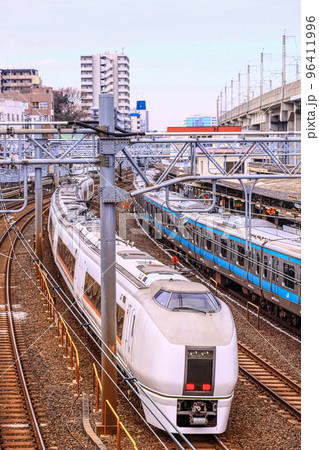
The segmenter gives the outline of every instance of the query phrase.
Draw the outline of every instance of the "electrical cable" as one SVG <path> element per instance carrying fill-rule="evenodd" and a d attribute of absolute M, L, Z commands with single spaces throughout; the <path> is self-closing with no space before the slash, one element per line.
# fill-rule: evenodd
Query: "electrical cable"
<path fill-rule="evenodd" d="M 79 121 L 70 121 L 69 120 L 68 125 L 76 125 L 81 126 L 84 128 L 88 128 L 93 130 L 104 135 L 111 137 L 116 137 L 121 138 L 135 136 L 145 136 L 145 133 L 133 132 L 127 132 L 117 133 L 104 130 L 89 124 L 85 122 Z"/>

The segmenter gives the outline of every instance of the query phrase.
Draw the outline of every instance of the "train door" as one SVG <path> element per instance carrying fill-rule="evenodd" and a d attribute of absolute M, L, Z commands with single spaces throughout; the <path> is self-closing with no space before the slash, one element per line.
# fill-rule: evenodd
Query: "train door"
<path fill-rule="evenodd" d="M 127 324 L 125 334 L 125 346 L 124 353 L 126 364 L 130 367 L 132 359 L 133 339 L 135 320 L 135 308 L 131 306 L 133 305 L 128 305 L 126 312 L 127 316 L 126 320 Z"/>

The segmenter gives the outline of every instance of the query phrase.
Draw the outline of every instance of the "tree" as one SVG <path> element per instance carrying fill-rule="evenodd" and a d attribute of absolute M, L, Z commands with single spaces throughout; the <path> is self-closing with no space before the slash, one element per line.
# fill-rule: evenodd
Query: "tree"
<path fill-rule="evenodd" d="M 60 121 L 73 121 L 82 120 L 86 117 L 86 113 L 81 109 L 81 99 L 86 95 L 85 92 L 82 92 L 76 88 L 70 87 L 66 87 L 53 91 L 54 99 L 54 110 L 55 120 Z"/>

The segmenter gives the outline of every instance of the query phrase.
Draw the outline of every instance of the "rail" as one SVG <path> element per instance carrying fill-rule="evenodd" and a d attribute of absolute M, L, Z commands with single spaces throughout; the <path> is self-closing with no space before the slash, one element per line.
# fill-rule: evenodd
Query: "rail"
<path fill-rule="evenodd" d="M 15 337 L 13 318 L 11 307 L 10 290 L 10 278 L 12 257 L 16 243 L 18 239 L 17 235 L 11 244 L 5 266 L 5 292 L 7 315 L 12 348 L 20 382 L 21 388 L 30 420 L 31 422 L 38 448 L 45 449 L 44 443 L 41 434 L 40 427 L 38 423 L 32 403 L 32 400 L 30 395 L 25 377 L 19 352 L 18 344 Z M 13 228 L 13 223 L 4 234 L 0 237 L 0 245 L 1 247 L 6 237 L 8 237 L 10 232 Z M 18 218 L 15 220 L 15 224 L 31 213 L 35 213 L 34 212 L 34 208 L 25 212 Z M 21 229 L 22 230 L 30 223 L 33 218 L 33 215 L 22 224 Z M 15 430 L 15 424 L 12 424 L 12 430 Z M 8 442 L 8 445 L 11 446 L 12 442 Z M 27 441 L 27 433 L 24 440 Z M 8 393 L 8 398 L 10 398 L 10 393 Z M 15 435 L 13 438 L 18 440 Z M 3 441 L 2 445 L 6 445 Z"/>
<path fill-rule="evenodd" d="M 276 400 L 280 402 L 286 409 L 300 420 L 301 416 L 301 386 L 255 353 L 242 343 L 238 341 L 238 348 L 239 368 L 242 372 L 265 390 Z M 252 365 L 253 361 L 256 365 L 256 367 L 263 369 L 264 372 L 259 371 L 258 375 L 253 375 Z"/>

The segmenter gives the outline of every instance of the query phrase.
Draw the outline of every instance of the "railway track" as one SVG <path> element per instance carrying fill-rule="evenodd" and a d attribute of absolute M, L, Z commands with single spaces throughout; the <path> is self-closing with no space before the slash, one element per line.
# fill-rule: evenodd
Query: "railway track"
<path fill-rule="evenodd" d="M 15 244 L 17 240 L 11 225 L 3 234 L 0 239 L 0 278 L 1 282 L 0 295 L 0 337 L 1 341 L 0 356 L 0 449 L 45 449 L 40 430 L 35 414 L 23 369 L 19 352 L 20 343 L 23 344 L 23 335 L 17 333 L 10 301 L 10 274 L 12 257 Z M 15 224 L 19 223 L 20 231 L 29 225 L 34 216 L 34 208 L 30 208 L 15 219 Z"/>
<path fill-rule="evenodd" d="M 238 342 L 238 351 L 239 369 L 244 375 L 248 377 L 261 387 L 273 398 L 300 421 L 301 419 L 301 386 L 273 366 L 242 343 Z"/>

